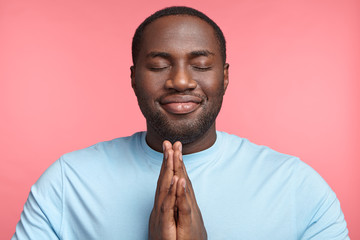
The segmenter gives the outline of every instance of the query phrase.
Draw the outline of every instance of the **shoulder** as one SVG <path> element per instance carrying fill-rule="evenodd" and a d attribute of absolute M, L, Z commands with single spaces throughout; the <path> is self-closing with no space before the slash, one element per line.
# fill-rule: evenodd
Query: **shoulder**
<path fill-rule="evenodd" d="M 74 174 L 80 177 L 81 173 L 85 176 L 93 174 L 103 168 L 111 167 L 112 161 L 118 161 L 122 159 L 115 156 L 126 154 L 127 151 L 131 151 L 131 149 L 136 148 L 136 146 L 140 140 L 142 132 L 138 132 L 131 136 L 118 138 L 108 141 L 100 142 L 89 147 L 64 154 L 60 158 L 47 168 L 34 185 L 32 189 L 48 191 L 45 189 L 52 189 L 58 193 L 54 192 L 53 196 L 61 195 L 61 186 L 64 180 L 64 176 L 68 177 Z"/>
<path fill-rule="evenodd" d="M 137 132 L 130 136 L 117 138 L 107 141 L 105 141 L 99 142 L 93 145 L 86 148 L 67 153 L 62 156 L 65 159 L 82 157 L 83 156 L 92 156 L 100 154 L 103 154 L 107 152 L 119 151 L 128 149 L 129 146 L 134 146 L 139 143 L 141 139 L 141 135 L 145 133 L 143 132 Z"/>
<path fill-rule="evenodd" d="M 236 156 L 236 158 L 249 163 L 249 164 L 258 166 L 264 168 L 268 167 L 273 168 L 278 168 L 283 165 L 294 168 L 298 164 L 301 162 L 298 157 L 297 157 L 279 152 L 269 147 L 263 145 L 259 145 L 252 142 L 245 138 L 240 137 L 236 135 L 231 134 L 224 132 L 218 132 L 218 134 L 221 138 L 222 149 L 226 152 L 226 155 L 231 155 Z"/>
<path fill-rule="evenodd" d="M 266 176 L 268 180 L 273 180 L 276 182 L 291 182 L 293 185 L 293 189 L 299 194 L 313 194 L 317 196 L 326 196 L 332 191 L 323 178 L 311 167 L 297 157 L 279 152 L 266 146 L 255 144 L 244 138 L 222 132 L 219 133 L 222 135 L 225 152 L 224 150 L 227 161 L 230 159 L 233 161 L 241 162 L 242 168 L 247 169 L 259 177 L 261 176 L 265 177 Z"/>
<path fill-rule="evenodd" d="M 139 146 L 143 132 L 137 132 L 130 136 L 122 137 L 107 141 L 100 142 L 86 148 L 67 153 L 63 155 L 60 159 L 65 165 L 70 164 L 74 165 L 86 163 L 86 165 L 93 164 L 98 164 L 102 162 L 114 159 L 116 156 L 125 154 L 126 152 L 133 151 Z"/>
<path fill-rule="evenodd" d="M 87 178 L 92 179 L 101 169 L 111 168 L 114 161 L 117 161 L 121 158 L 116 158 L 116 155 L 120 155 L 127 151 L 129 151 L 137 145 L 140 140 L 142 132 L 138 132 L 131 136 L 118 138 L 108 141 L 100 142 L 91 146 L 62 155 L 59 159 L 49 166 L 32 187 L 31 191 L 34 196 L 38 197 L 39 201 L 45 200 L 44 201 L 43 205 L 46 205 L 46 199 L 50 198 L 51 202 L 58 204 L 58 209 L 60 209 L 64 188 L 64 182 L 68 181 L 68 179 L 72 179 Z M 39 196 L 45 196 L 42 198 Z"/>
<path fill-rule="evenodd" d="M 281 194 L 288 196 L 288 200 L 290 205 L 296 214 L 298 229 L 305 229 L 299 235 L 304 239 L 314 238 L 321 239 L 347 239 L 347 234 L 346 223 L 337 198 L 335 193 L 321 176 L 310 166 L 297 157 L 282 153 L 265 146 L 255 144 L 246 139 L 233 135 L 225 133 L 221 133 L 224 139 L 223 143 L 228 155 L 236 156 L 237 161 L 242 161 L 242 167 L 248 172 L 252 172 L 248 176 L 253 179 L 252 184 L 262 178 L 262 182 L 276 190 L 275 196 Z"/>

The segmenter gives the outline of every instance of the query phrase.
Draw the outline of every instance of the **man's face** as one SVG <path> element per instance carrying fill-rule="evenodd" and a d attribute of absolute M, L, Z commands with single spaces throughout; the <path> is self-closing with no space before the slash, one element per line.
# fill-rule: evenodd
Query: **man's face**
<path fill-rule="evenodd" d="M 206 22 L 196 17 L 183 15 L 179 16 L 168 16 L 160 18 L 151 23 L 145 28 L 137 60 L 132 70 L 132 84 L 141 110 L 147 121 L 148 132 L 155 131 L 163 140 L 180 141 L 184 144 L 190 143 L 202 136 L 211 128 L 215 129 L 215 120 L 220 110 L 224 93 L 228 83 L 228 65 L 223 63 L 219 46 L 213 28 Z"/>

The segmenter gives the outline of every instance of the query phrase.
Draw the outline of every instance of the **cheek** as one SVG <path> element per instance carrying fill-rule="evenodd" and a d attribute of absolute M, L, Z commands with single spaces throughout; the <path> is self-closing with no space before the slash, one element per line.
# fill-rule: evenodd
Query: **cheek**
<path fill-rule="evenodd" d="M 198 79 L 198 83 L 200 86 L 203 92 L 209 97 L 218 97 L 219 95 L 223 95 L 224 87 L 223 83 L 224 85 L 223 75 L 215 72 L 213 73 L 205 74 L 200 78 Z"/>
<path fill-rule="evenodd" d="M 164 81 L 157 75 L 156 77 L 154 73 L 143 71 L 139 71 L 139 73 L 136 78 L 135 80 L 136 86 L 136 91 L 137 95 L 147 99 L 156 98 L 161 92 L 164 87 Z"/>

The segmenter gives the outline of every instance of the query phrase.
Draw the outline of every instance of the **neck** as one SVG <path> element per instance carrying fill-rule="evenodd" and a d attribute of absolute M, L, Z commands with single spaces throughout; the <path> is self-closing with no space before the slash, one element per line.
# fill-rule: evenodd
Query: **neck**
<path fill-rule="evenodd" d="M 216 139 L 216 133 L 215 122 L 203 135 L 194 141 L 190 143 L 186 144 L 183 145 L 183 154 L 189 154 L 199 152 L 209 148 L 215 143 Z M 147 130 L 146 141 L 149 146 L 150 147 L 156 151 L 161 152 L 163 152 L 162 148 L 162 144 L 165 139 L 164 139 L 154 131 L 151 127 L 147 126 Z"/>

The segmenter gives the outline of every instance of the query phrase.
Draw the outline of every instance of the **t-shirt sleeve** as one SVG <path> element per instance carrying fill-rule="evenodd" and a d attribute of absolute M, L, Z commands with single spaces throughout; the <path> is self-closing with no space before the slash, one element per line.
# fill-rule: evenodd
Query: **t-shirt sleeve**
<path fill-rule="evenodd" d="M 304 173 L 302 178 L 298 180 L 298 197 L 297 199 L 299 208 L 298 212 L 301 216 L 305 231 L 301 235 L 301 240 L 314 239 L 341 240 L 349 239 L 347 227 L 340 205 L 340 203 L 335 194 L 322 177 L 313 169 L 304 163 L 300 163 L 298 171 Z"/>
<path fill-rule="evenodd" d="M 31 188 L 28 198 L 25 204 L 19 221 L 16 227 L 16 231 L 11 240 L 21 240 L 30 239 L 45 240 L 60 239 L 59 234 L 61 226 L 62 216 L 62 177 L 61 158 L 48 168 Z"/>

